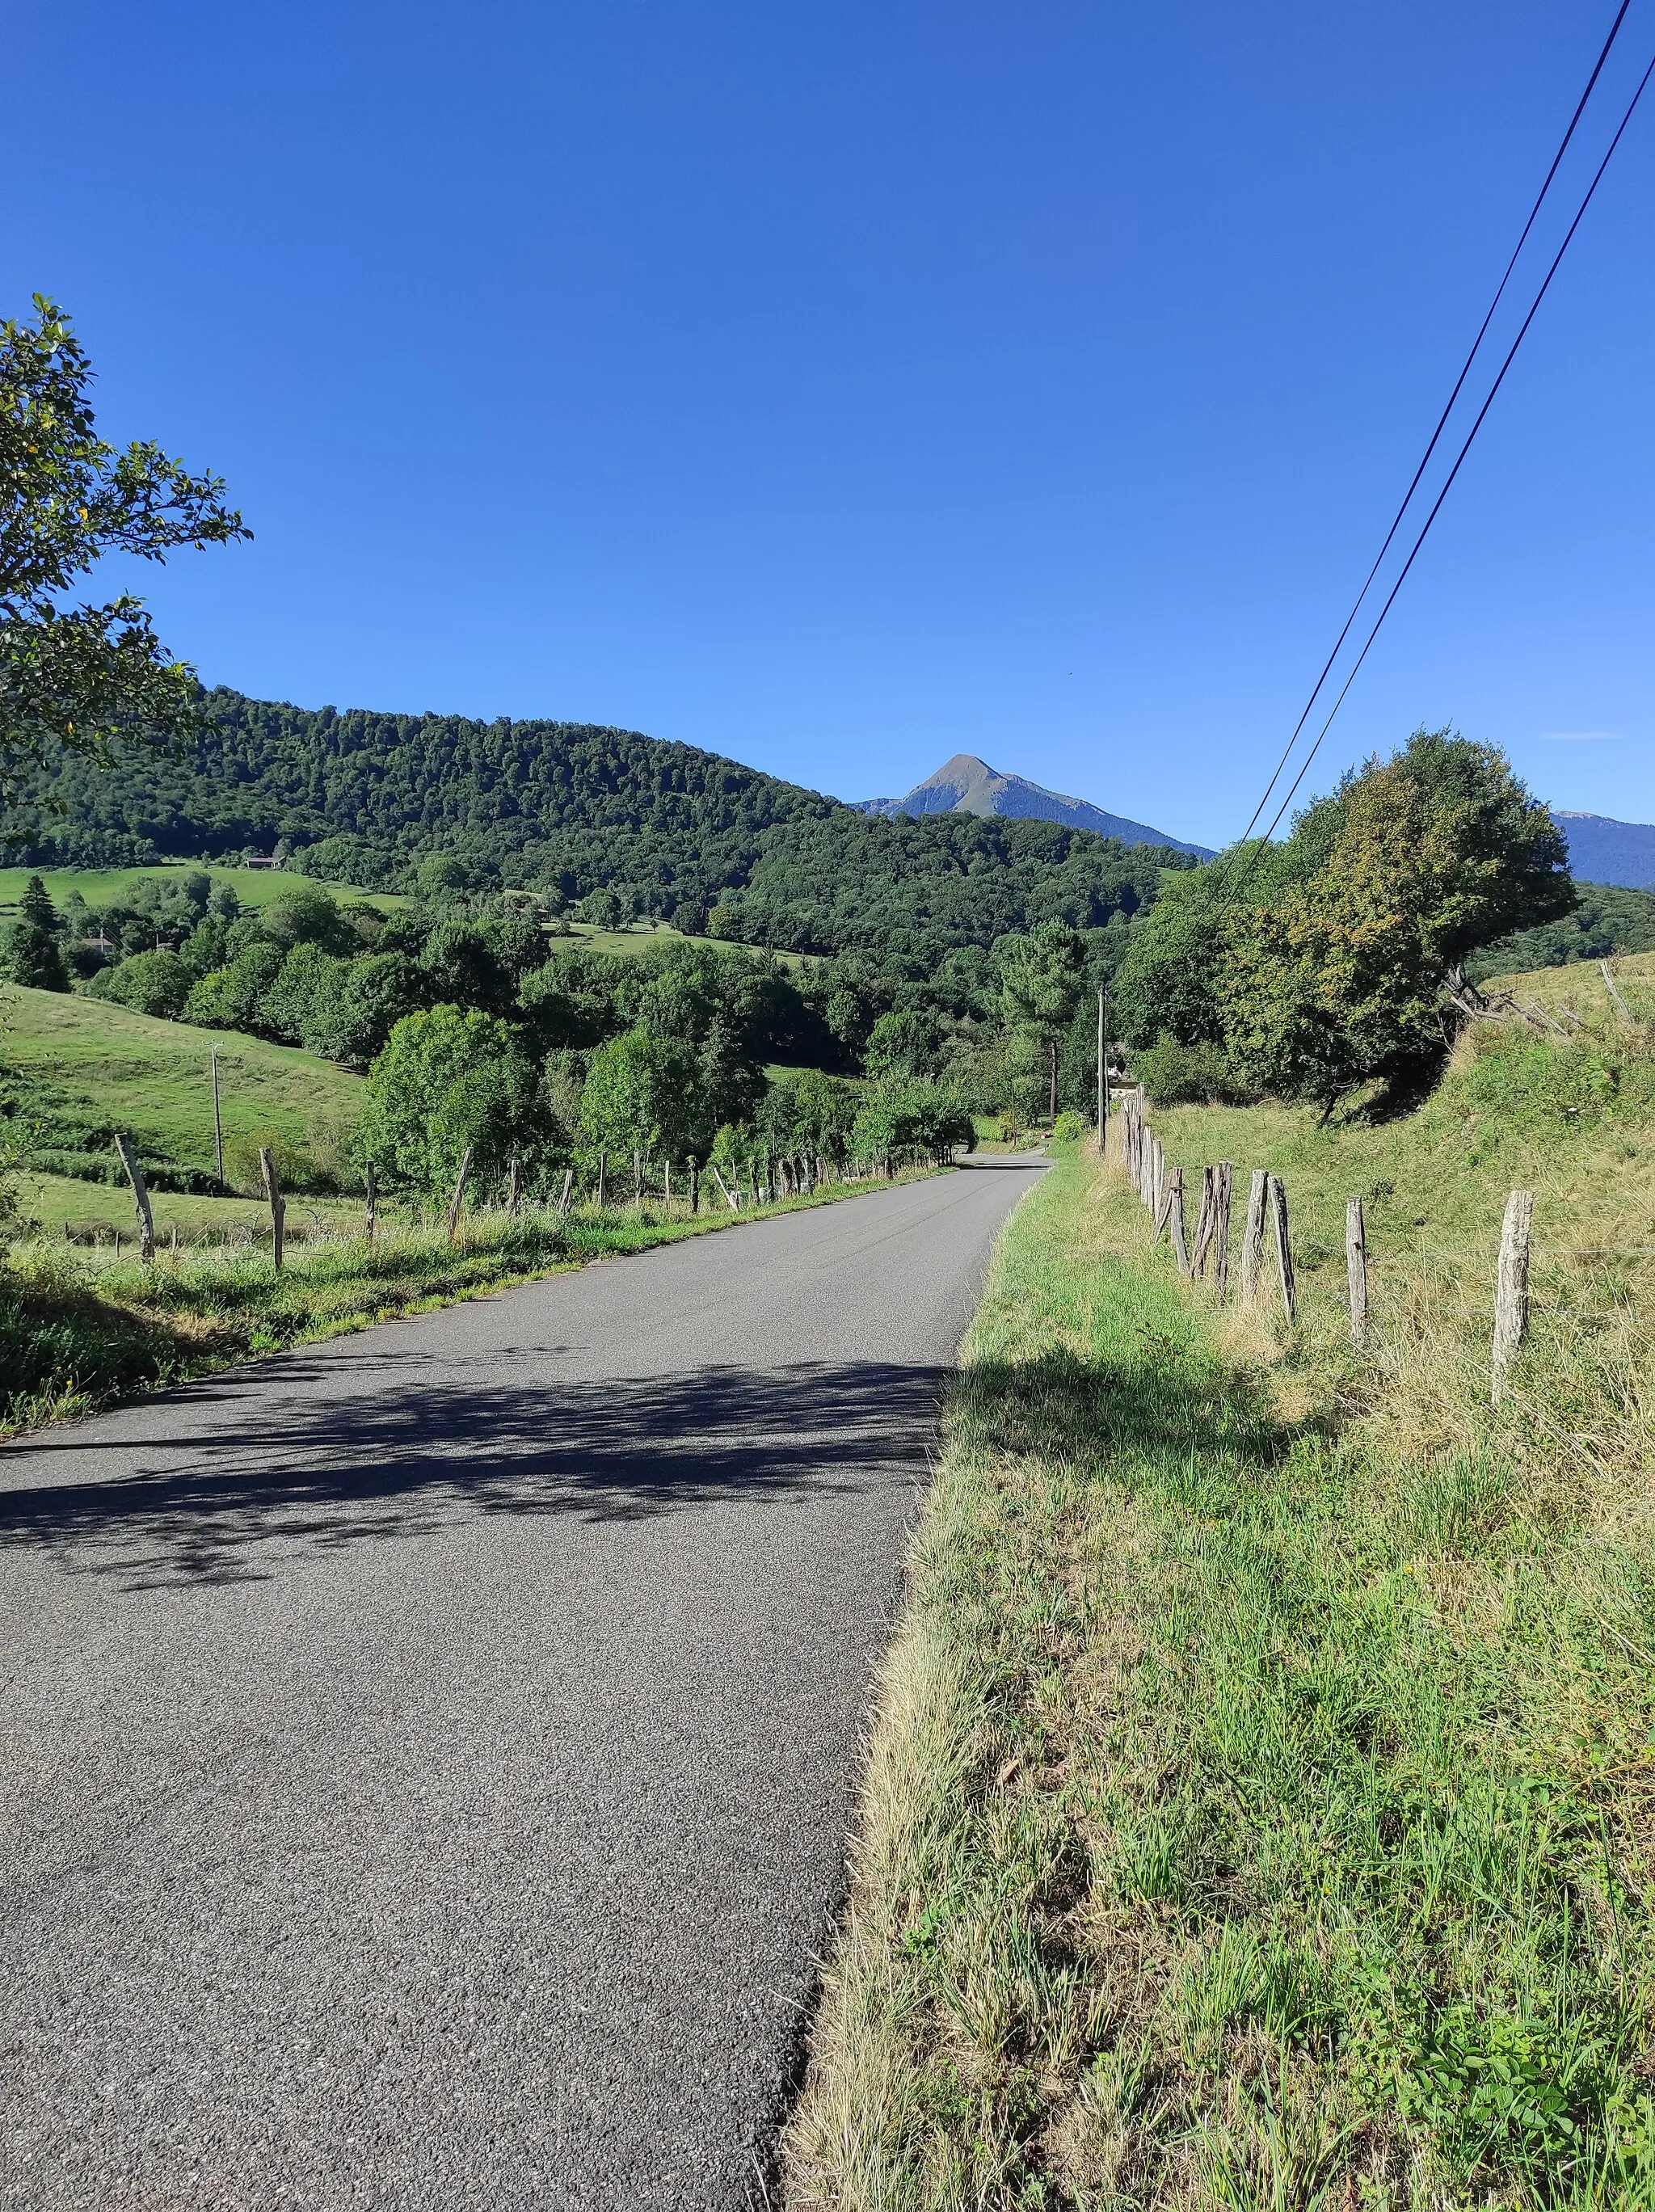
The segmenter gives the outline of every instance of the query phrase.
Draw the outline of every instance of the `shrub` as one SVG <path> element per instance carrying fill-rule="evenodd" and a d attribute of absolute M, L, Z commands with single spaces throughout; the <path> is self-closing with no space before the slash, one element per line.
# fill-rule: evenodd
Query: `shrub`
<path fill-rule="evenodd" d="M 189 967 L 177 953 L 160 950 L 133 955 L 104 974 L 98 994 L 141 1013 L 174 1020 L 183 1012 L 191 991 L 191 977 Z"/>
<path fill-rule="evenodd" d="M 1133 1054 L 1132 1068 L 1153 1103 L 1164 1106 L 1190 1103 L 1242 1103 L 1258 1097 L 1230 1062 L 1221 1047 L 1207 1043 L 1185 1044 L 1164 1033 L 1155 1045 Z"/>

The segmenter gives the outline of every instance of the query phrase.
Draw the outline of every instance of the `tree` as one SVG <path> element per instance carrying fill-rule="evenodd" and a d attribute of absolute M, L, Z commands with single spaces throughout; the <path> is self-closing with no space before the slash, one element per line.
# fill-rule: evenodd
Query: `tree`
<path fill-rule="evenodd" d="M 300 945 L 315 945 L 334 955 L 343 956 L 361 950 L 361 940 L 329 892 L 318 885 L 300 884 L 284 890 L 258 914 L 246 917 L 265 938 L 286 951 Z"/>
<path fill-rule="evenodd" d="M 1402 1096 L 1420 1087 L 1439 1067 L 1453 1030 L 1444 1012 L 1443 986 L 1455 964 L 1487 937 L 1567 911 L 1574 901 L 1561 838 L 1546 810 L 1531 799 L 1499 752 L 1440 732 L 1421 734 L 1388 763 L 1372 762 L 1302 817 L 1293 839 L 1319 864 L 1284 888 L 1274 904 L 1241 907 L 1230 918 L 1222 977 L 1228 1056 L 1247 1078 L 1282 1097 L 1314 1100 L 1327 1112 L 1352 1088 L 1378 1079 Z"/>
<path fill-rule="evenodd" d="M 121 734 L 165 735 L 188 728 L 197 717 L 196 674 L 161 645 L 142 600 L 125 593 L 104 605 L 62 605 L 61 598 L 106 554 L 123 553 L 160 562 L 177 546 L 227 543 L 252 535 L 223 501 L 224 484 L 214 476 L 193 477 L 152 442 L 135 442 L 120 453 L 97 435 L 88 395 L 94 372 L 66 318 L 47 297 L 34 295 L 35 320 L 0 322 L 0 789 L 9 786 L 22 763 L 42 761 L 54 747 L 96 754 Z"/>
<path fill-rule="evenodd" d="M 284 957 L 279 947 L 257 938 L 224 965 L 203 976 L 191 989 L 184 1010 L 186 1021 L 209 1027 L 257 1033 L 263 1026 L 261 1012 L 264 996 L 282 970 Z"/>
<path fill-rule="evenodd" d="M 917 1075 L 929 1073 L 934 1064 L 941 1029 L 936 1017 L 926 1010 L 908 1008 L 884 1012 L 873 1023 L 864 1053 L 864 1064 L 870 1074 Z"/>
<path fill-rule="evenodd" d="M 705 1155 L 697 1143 L 696 1059 L 687 1045 L 655 1036 L 640 1026 L 609 1040 L 593 1053 L 582 1095 L 577 1134 L 578 1149 L 583 1158 L 595 1164 L 601 1152 L 613 1165 L 633 1158 L 682 1160 Z"/>
<path fill-rule="evenodd" d="M 97 994 L 143 1014 L 175 1020 L 184 1011 L 191 993 L 192 978 L 188 966 L 177 953 L 158 949 L 130 957 L 103 974 Z"/>
<path fill-rule="evenodd" d="M 450 1194 L 468 1148 L 480 1184 L 502 1176 L 513 1152 L 534 1172 L 554 1134 L 539 1077 L 505 1023 L 484 1012 L 440 1006 L 406 1017 L 397 1023 L 369 1073 L 366 1106 L 354 1140 L 358 1154 L 439 1200 Z"/>
<path fill-rule="evenodd" d="M 329 1034 L 352 965 L 312 940 L 296 944 L 287 954 L 280 971 L 265 993 L 259 1012 L 261 1023 L 277 1040 L 322 1050 L 321 1039 Z"/>
<path fill-rule="evenodd" d="M 1049 1060 L 1051 1112 L 1056 1115 L 1058 1042 L 1075 1013 L 1086 978 L 1086 948 L 1078 931 L 1062 921 L 1052 919 L 1026 935 L 1004 939 L 995 947 L 1001 973 L 1003 1012 L 1006 1021 L 1034 1035 Z"/>
<path fill-rule="evenodd" d="M 20 905 L 19 918 L 8 933 L 3 954 L 3 972 L 14 981 L 25 987 L 56 992 L 68 992 L 71 985 L 63 951 L 59 917 L 40 876 L 35 874 L 29 877 Z"/>
<path fill-rule="evenodd" d="M 349 963 L 342 986 L 327 1006 L 316 1011 L 306 1042 L 330 1057 L 354 1067 L 367 1068 L 384 1048 L 398 1021 L 431 1004 L 428 980 L 414 963 L 400 953 L 373 953 Z"/>

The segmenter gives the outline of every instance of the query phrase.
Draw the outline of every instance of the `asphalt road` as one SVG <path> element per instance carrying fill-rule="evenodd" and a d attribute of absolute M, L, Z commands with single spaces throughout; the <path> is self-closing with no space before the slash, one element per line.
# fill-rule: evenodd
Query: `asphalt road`
<path fill-rule="evenodd" d="M 0 2203 L 36 2208 L 707 2208 L 745 2205 L 759 2192 L 842 1869 L 870 1674 L 893 1619 L 904 1534 L 928 1466 L 938 1387 L 973 1306 L 991 1238 L 1036 1170 L 988 1164 L 590 1268 L 274 1359 L 0 1451 Z"/>

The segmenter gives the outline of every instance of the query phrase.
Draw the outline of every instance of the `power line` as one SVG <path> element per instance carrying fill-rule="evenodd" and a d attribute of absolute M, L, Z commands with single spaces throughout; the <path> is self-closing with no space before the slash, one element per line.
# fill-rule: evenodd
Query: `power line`
<path fill-rule="evenodd" d="M 1260 849 L 1272 837 L 1301 784 L 1333 721 L 1395 601 L 1482 424 L 1573 237 L 1592 199 L 1610 161 L 1652 77 L 1655 73 L 1655 58 L 1652 58 L 1635 89 L 1617 128 L 1536 295 L 1445 481 L 1384 604 L 1316 738 L 1258 845 L 1246 860 L 1240 875 L 1220 910 L 1221 914 L 1234 903 L 1257 862 Z M 1248 826 L 1249 835 L 1282 772 L 1279 766 L 1270 785 Z M 1318 691 L 1322 688 L 1319 680 Z"/>
<path fill-rule="evenodd" d="M 1257 806 L 1237 845 L 1246 844 L 1270 799 L 1393 542 L 1459 397 L 1494 315 L 1622 27 L 1631 0 L 1622 1 L 1480 326 L 1422 456 L 1379 551 Z"/>

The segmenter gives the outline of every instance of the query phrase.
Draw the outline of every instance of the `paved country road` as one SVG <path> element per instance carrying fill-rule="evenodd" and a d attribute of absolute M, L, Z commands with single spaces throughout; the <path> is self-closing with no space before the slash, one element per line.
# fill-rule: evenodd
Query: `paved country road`
<path fill-rule="evenodd" d="M 938 1386 L 971 1312 L 992 1237 L 1037 1169 L 985 1162 L 958 1173 L 606 1263 L 276 1358 L 0 1450 L 0 2203 L 35 2208 L 571 2209 L 743 2206 L 761 2186 L 841 1872 L 870 1671 L 889 1632 L 904 1536 L 929 1462 Z"/>

